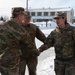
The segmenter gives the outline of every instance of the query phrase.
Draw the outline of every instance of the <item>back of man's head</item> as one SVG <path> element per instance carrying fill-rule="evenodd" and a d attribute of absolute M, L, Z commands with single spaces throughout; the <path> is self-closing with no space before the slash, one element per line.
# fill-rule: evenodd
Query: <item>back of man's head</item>
<path fill-rule="evenodd" d="M 25 9 L 22 7 L 16 7 L 12 8 L 12 18 L 14 18 L 21 14 L 25 14 Z"/>

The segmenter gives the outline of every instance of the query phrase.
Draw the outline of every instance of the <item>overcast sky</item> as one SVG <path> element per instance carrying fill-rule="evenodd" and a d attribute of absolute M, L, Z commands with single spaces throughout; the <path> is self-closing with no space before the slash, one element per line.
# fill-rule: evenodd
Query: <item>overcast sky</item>
<path fill-rule="evenodd" d="M 58 8 L 63 7 L 72 7 L 74 10 L 75 13 L 75 0 L 28 0 L 28 6 L 30 8 L 44 8 L 42 7 L 46 8 L 50 8 L 48 7 L 53 8 L 57 8 L 60 7 Z M 21 7 L 25 7 L 26 9 L 26 2 L 27 0 L 0 0 L 0 15 L 6 15 L 11 16 L 11 8 L 14 7 L 19 7 L 17 6 Z"/>

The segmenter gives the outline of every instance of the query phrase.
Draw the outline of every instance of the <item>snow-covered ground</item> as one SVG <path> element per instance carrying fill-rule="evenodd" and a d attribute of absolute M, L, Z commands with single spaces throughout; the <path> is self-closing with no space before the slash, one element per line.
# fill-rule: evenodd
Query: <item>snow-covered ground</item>
<path fill-rule="evenodd" d="M 37 72 L 37 75 L 55 75 L 54 68 L 54 62 L 55 54 L 53 46 L 52 48 L 50 48 L 47 50 L 41 53 L 39 57 L 38 58 Z M 47 37 L 48 35 L 53 29 L 46 29 L 48 28 L 42 30 L 42 31 Z M 42 41 L 41 43 L 38 39 L 34 40 L 36 41 L 37 48 L 42 45 Z M 28 75 L 28 70 L 26 70 L 26 75 Z"/>
<path fill-rule="evenodd" d="M 50 28 L 48 29 L 55 28 L 56 27 L 56 23 L 52 21 L 47 21 L 49 22 L 42 21 L 44 22 L 30 22 L 36 24 L 37 26 L 43 28 L 41 29 Z"/>

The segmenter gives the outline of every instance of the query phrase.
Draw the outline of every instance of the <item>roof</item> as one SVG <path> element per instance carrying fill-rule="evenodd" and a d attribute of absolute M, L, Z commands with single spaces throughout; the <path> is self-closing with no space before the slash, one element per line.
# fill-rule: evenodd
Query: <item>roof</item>
<path fill-rule="evenodd" d="M 32 11 L 39 11 L 37 10 L 42 11 L 70 11 L 74 9 L 70 7 L 65 7 L 63 8 L 41 8 L 31 9 L 28 10 Z"/>

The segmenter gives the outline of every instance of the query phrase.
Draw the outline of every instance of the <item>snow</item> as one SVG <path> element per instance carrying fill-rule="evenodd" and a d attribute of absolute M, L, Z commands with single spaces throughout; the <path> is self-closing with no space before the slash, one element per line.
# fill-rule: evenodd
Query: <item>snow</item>
<path fill-rule="evenodd" d="M 38 63 L 37 70 L 37 74 L 40 75 L 54 75 L 54 59 L 55 57 L 53 55 L 52 57 L 48 57 L 42 61 Z"/>
<path fill-rule="evenodd" d="M 0 24 L 4 23 L 2 22 L 4 21 L 0 20 Z"/>
<path fill-rule="evenodd" d="M 52 48 L 54 47 L 50 48 L 42 53 L 41 54 L 38 58 L 38 62 L 37 71 L 37 75 L 55 75 L 54 68 L 54 61 L 55 57 L 54 48 Z M 47 37 L 53 29 L 43 29 L 42 31 Z M 41 47 L 42 42 L 40 42 L 40 41 L 36 39 L 36 40 L 37 49 L 40 45 Z"/>
<path fill-rule="evenodd" d="M 56 27 L 56 23 L 52 21 L 47 21 L 47 23 L 44 21 L 42 22 L 34 22 L 35 25 L 36 25 L 42 29 L 47 29 L 45 28 L 50 29 L 54 29 Z M 47 24 L 47 28 L 46 25 L 46 23 Z M 32 22 L 30 22 L 32 23 L 34 23 Z"/>
<path fill-rule="evenodd" d="M 66 7 L 64 8 L 50 8 L 50 11 L 69 11 L 73 9 L 70 7 Z M 42 9 L 44 8 L 38 8 L 37 9 L 33 8 L 33 10 L 38 11 L 38 10 L 42 10 L 43 11 Z M 45 8 L 43 9 L 45 10 L 49 10 L 49 8 Z"/>

